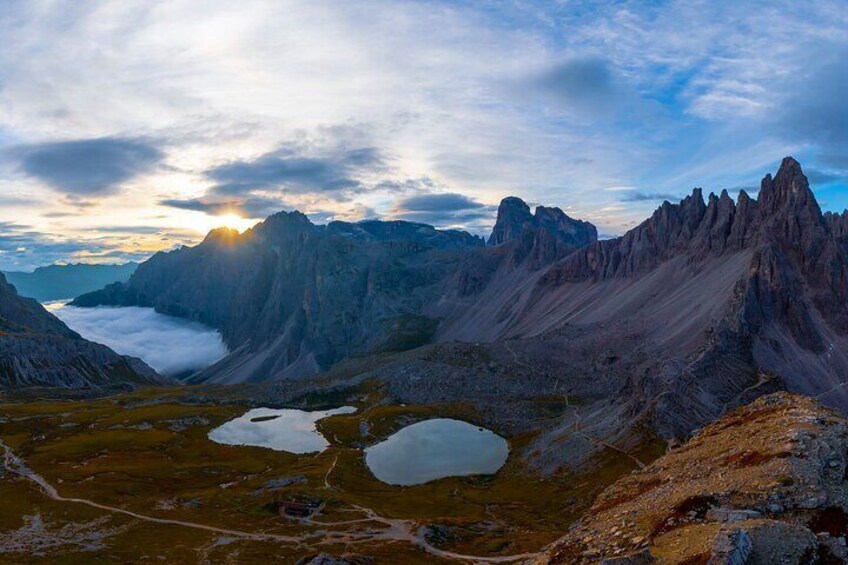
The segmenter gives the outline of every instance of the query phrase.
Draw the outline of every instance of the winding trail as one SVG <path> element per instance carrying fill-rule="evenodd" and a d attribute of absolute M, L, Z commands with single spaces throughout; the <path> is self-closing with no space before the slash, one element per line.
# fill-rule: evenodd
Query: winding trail
<path fill-rule="evenodd" d="M 188 521 L 159 518 L 99 503 L 86 499 L 62 496 L 46 479 L 31 469 L 0 439 L 0 446 L 3 450 L 3 467 L 8 471 L 34 483 L 53 501 L 80 504 L 104 511 L 127 516 L 145 522 L 186 527 L 244 540 L 283 543 L 297 547 L 323 545 L 335 543 L 356 544 L 383 540 L 407 542 L 420 548 L 431 555 L 445 559 L 463 561 L 471 563 L 509 563 L 538 556 L 538 552 L 513 555 L 485 557 L 461 554 L 439 549 L 431 545 L 425 538 L 425 529 L 413 520 L 385 518 L 368 508 L 352 505 L 355 510 L 363 513 L 366 517 L 355 520 L 324 523 L 307 519 L 301 521 L 306 524 L 316 526 L 333 526 L 360 523 L 375 523 L 385 525 L 386 529 L 379 531 L 351 532 L 343 531 L 324 531 L 302 536 L 288 536 L 276 534 L 248 532 L 217 527 Z M 337 462 L 336 457 L 325 478 L 325 487 L 332 489 L 328 479 Z"/>

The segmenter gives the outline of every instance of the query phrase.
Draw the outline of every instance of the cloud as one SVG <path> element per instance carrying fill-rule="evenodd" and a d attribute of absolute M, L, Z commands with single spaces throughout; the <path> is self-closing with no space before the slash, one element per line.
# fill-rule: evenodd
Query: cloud
<path fill-rule="evenodd" d="M 252 159 L 235 160 L 206 169 L 204 176 L 214 183 L 202 196 L 187 198 L 165 198 L 158 201 L 159 205 L 213 215 L 235 214 L 245 218 L 263 218 L 280 211 L 291 209 L 289 199 L 295 196 L 316 196 L 334 201 L 350 201 L 352 194 L 376 189 L 389 190 L 389 186 L 379 182 L 364 183 L 363 178 L 372 178 L 387 168 L 385 158 L 373 147 L 348 148 L 343 139 L 349 132 L 344 128 L 327 128 L 324 135 L 339 135 L 342 139 L 330 139 L 319 142 L 286 144 L 273 151 Z"/>
<path fill-rule="evenodd" d="M 57 190 L 76 196 L 82 195 L 87 196 L 115 193 L 122 183 L 144 173 L 151 171 L 163 157 L 162 152 L 150 143 L 139 139 L 105 137 L 103 138 L 39 143 L 27 145 L 17 148 L 20 170 Z"/>
<path fill-rule="evenodd" d="M 219 197 L 214 195 L 183 199 L 164 199 L 159 201 L 159 205 L 185 210 L 201 212 L 215 216 L 233 214 L 245 218 L 264 218 L 277 212 L 290 209 L 283 199 L 258 196 L 249 194 L 245 196 L 225 198 Z"/>
<path fill-rule="evenodd" d="M 432 193 L 428 194 L 418 194 L 398 199 L 394 204 L 392 218 L 429 224 L 439 227 L 445 227 L 464 226 L 470 229 L 479 228 L 480 221 L 492 219 L 497 211 L 497 207 L 482 203 L 462 194 L 454 193 Z"/>
<path fill-rule="evenodd" d="M 159 240 L 160 247 L 173 247 L 176 243 L 189 241 L 188 233 L 175 232 L 166 228 L 160 228 L 153 234 L 152 229 L 142 228 L 102 226 L 93 231 L 102 232 L 101 236 L 92 237 L 90 231 L 87 238 L 81 238 L 40 231 L 31 226 L 14 222 L 0 221 L 0 270 L 20 270 L 29 271 L 36 267 L 72 260 L 92 262 L 100 262 L 106 259 L 114 259 L 122 261 L 138 261 L 148 258 L 155 250 L 145 246 L 150 242 L 138 241 L 140 237 L 151 236 Z M 126 233 L 132 233 L 137 237 L 127 238 Z"/>
<path fill-rule="evenodd" d="M 53 309 L 53 313 L 86 339 L 106 345 L 121 354 L 139 357 L 158 372 L 167 375 L 179 375 L 207 367 L 228 353 L 219 333 L 209 327 L 156 313 L 152 308 L 126 307 L 117 308 L 112 307 L 81 308 L 66 306 Z"/>
<path fill-rule="evenodd" d="M 838 182 L 842 182 L 844 183 L 848 181 L 848 171 L 834 171 L 818 169 L 819 168 L 804 167 L 804 173 L 811 185 L 820 185 Z"/>
<path fill-rule="evenodd" d="M 429 194 L 417 195 L 403 198 L 398 201 L 396 206 L 398 210 L 409 212 L 449 212 L 485 208 L 485 205 L 470 198 L 464 195 L 455 193 L 441 193 L 437 194 Z"/>
<path fill-rule="evenodd" d="M 383 160 L 375 148 L 367 147 L 349 150 L 331 151 L 327 154 L 319 156 L 305 156 L 297 147 L 284 147 L 278 150 L 261 156 L 256 159 L 235 161 L 215 167 L 206 171 L 206 176 L 217 184 L 212 189 L 213 193 L 223 195 L 239 195 L 261 189 L 277 189 L 293 193 L 314 192 L 339 192 L 358 188 L 361 182 L 354 177 L 362 169 L 375 169 L 383 164 Z"/>
<path fill-rule="evenodd" d="M 784 88 L 790 93 L 785 101 L 776 109 L 782 134 L 790 139 L 813 144 L 821 149 L 823 160 L 827 165 L 836 166 L 848 158 L 848 102 L 845 97 L 848 90 L 848 49 L 829 50 L 819 56 L 820 61 L 810 61 L 808 66 L 796 75 L 792 75 Z"/>
<path fill-rule="evenodd" d="M 539 88 L 571 105 L 581 108 L 594 108 L 606 106 L 618 95 L 612 70 L 608 61 L 600 57 L 588 56 L 590 57 L 575 58 L 559 63 L 541 73 L 536 79 L 536 84 Z"/>
<path fill-rule="evenodd" d="M 633 191 L 631 192 L 627 192 L 621 195 L 620 201 L 625 202 L 642 202 L 665 201 L 676 202 L 680 200 L 680 196 L 673 194 L 667 193 Z"/>
<path fill-rule="evenodd" d="M 167 140 L 167 167 L 155 166 L 136 180 L 99 183 L 106 188 L 125 183 L 122 200 L 105 213 L 97 194 L 82 194 L 73 175 L 39 183 L 21 174 L 18 162 L 0 163 L 0 185 L 5 193 L 33 197 L 34 205 L 0 209 L 1 219 L 23 218 L 37 229 L 82 238 L 97 224 L 142 224 L 151 213 L 163 213 L 174 226 L 198 228 L 210 223 L 200 212 L 227 213 L 229 204 L 256 218 L 284 206 L 314 213 L 368 206 L 384 216 L 392 214 L 392 198 L 412 195 L 416 188 L 399 179 L 429 177 L 437 183 L 429 192 L 460 192 L 493 202 L 507 194 L 579 210 L 606 232 L 618 232 L 649 215 L 652 201 L 638 201 L 610 210 L 622 197 L 603 188 L 626 185 L 674 195 L 692 186 L 734 186 L 763 175 L 783 155 L 794 154 L 809 168 L 848 170 L 838 96 L 844 92 L 848 19 L 843 0 L 753 2 L 600 2 L 585 10 L 566 2 L 406 2 L 212 1 L 201 14 L 190 0 L 145 5 L 117 0 L 104 0 L 92 7 L 46 11 L 39 2 L 12 2 L 0 18 L 1 146 L 36 146 L 69 134 L 79 139 Z M 72 186 L 81 197 L 77 218 L 59 223 L 42 213 L 71 213 L 71 203 L 56 200 L 56 183 Z M 480 209 L 468 209 L 447 218 L 407 211 L 409 220 L 455 222 L 468 215 L 475 226 L 484 224 Z M 393 170 L 383 175 L 374 154 Z"/>

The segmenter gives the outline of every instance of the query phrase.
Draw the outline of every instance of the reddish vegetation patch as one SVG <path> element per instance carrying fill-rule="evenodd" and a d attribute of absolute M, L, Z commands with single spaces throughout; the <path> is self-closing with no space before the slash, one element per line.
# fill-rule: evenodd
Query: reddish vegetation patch
<path fill-rule="evenodd" d="M 760 407 L 754 411 L 744 408 L 727 416 L 718 422 L 714 423 L 707 427 L 701 435 L 701 437 L 705 437 L 715 435 L 721 431 L 735 427 L 746 426 L 756 423 L 775 420 L 774 414 L 778 412 L 784 412 L 787 407 L 780 405 Z"/>
<path fill-rule="evenodd" d="M 598 501 L 592 508 L 593 512 L 601 512 L 615 507 L 619 505 L 630 501 L 664 483 L 660 478 L 649 478 L 651 479 L 641 480 L 631 486 L 629 485 L 625 492 L 619 493 L 615 496 Z"/>
<path fill-rule="evenodd" d="M 687 523 L 695 522 L 704 520 L 709 509 L 718 506 L 718 502 L 716 498 L 711 496 L 699 496 L 701 495 L 687 498 L 676 506 L 672 513 L 655 528 L 652 534 L 652 537 L 658 536 L 675 529 Z"/>
<path fill-rule="evenodd" d="M 809 520 L 808 525 L 809 529 L 816 533 L 821 533 L 825 532 L 834 537 L 841 537 L 848 534 L 848 514 L 840 508 L 831 506 L 824 509 L 816 514 Z"/>
<path fill-rule="evenodd" d="M 786 451 L 774 453 L 765 453 L 757 451 L 745 451 L 731 455 L 726 458 L 725 463 L 734 467 L 739 468 L 761 465 L 774 459 L 781 459 L 791 457 L 791 453 Z"/>

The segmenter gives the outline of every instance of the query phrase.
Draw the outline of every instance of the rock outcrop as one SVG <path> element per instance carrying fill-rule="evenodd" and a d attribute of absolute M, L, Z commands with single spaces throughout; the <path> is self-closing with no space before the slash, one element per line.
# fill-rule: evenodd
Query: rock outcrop
<path fill-rule="evenodd" d="M 167 381 L 140 360 L 119 355 L 106 346 L 85 340 L 71 330 L 60 320 L 48 312 L 35 300 L 19 296 L 13 286 L 0 273 L 0 389 L 19 389 L 31 387 L 56 387 L 78 389 L 108 390 L 154 384 L 161 384 Z"/>
<path fill-rule="evenodd" d="M 624 477 L 602 492 L 586 515 L 536 564 L 642 563 L 673 564 L 703 563 L 745 565 L 831 563 L 844 563 L 848 557 L 845 540 L 848 535 L 848 422 L 838 414 L 805 397 L 784 393 L 766 396 L 731 413 L 705 428 L 686 444 L 666 454 L 645 469 Z"/>
<path fill-rule="evenodd" d="M 496 223 L 488 240 L 489 247 L 513 243 L 512 260 L 516 264 L 529 257 L 532 268 L 536 269 L 544 267 L 597 240 L 597 230 L 591 223 L 572 219 L 559 208 L 539 206 L 532 215 L 529 206 L 518 197 L 507 197 L 500 203 Z"/>

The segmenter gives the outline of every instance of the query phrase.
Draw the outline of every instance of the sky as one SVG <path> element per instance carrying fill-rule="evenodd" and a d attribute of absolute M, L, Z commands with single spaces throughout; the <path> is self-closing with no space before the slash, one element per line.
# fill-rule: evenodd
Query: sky
<path fill-rule="evenodd" d="M 842 211 L 848 204 L 848 1 L 840 0 L 798 2 L 495 0 L 488 1 L 324 0 L 89 1 L 2 0 L 0 10 L 0 269 L 23 270 L 56 262 L 120 262 L 199 241 L 210 228 L 225 225 L 243 230 L 275 211 L 299 209 L 317 223 L 370 218 L 403 219 L 488 234 L 501 198 L 514 194 L 534 205 L 560 206 L 570 216 L 594 222 L 603 236 L 616 236 L 638 224 L 665 199 L 677 200 L 694 188 L 756 192 L 760 179 L 789 154 L 800 160 L 824 209 Z"/>

